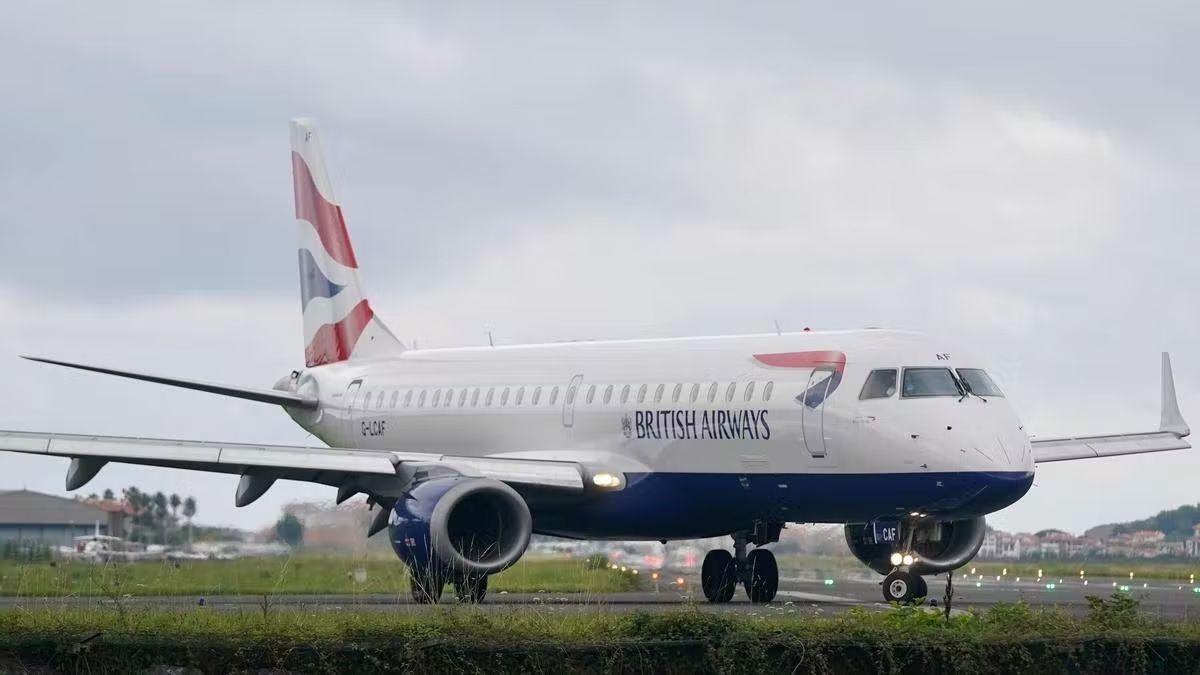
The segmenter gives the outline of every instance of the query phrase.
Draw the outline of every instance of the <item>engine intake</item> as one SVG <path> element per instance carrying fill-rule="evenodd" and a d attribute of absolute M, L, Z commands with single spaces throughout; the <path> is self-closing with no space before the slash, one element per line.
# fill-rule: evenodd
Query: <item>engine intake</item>
<path fill-rule="evenodd" d="M 985 518 L 980 517 L 948 521 L 926 521 L 917 523 L 913 532 L 912 551 L 901 551 L 902 544 L 874 544 L 868 526 L 861 524 L 849 524 L 845 526 L 846 541 L 851 551 L 859 560 L 878 573 L 887 574 L 896 566 L 890 561 L 893 553 L 912 553 L 916 559 L 909 569 L 916 574 L 934 574 L 953 570 L 966 564 L 977 554 L 986 533 Z"/>
<path fill-rule="evenodd" d="M 526 551 L 532 532 L 532 519 L 525 500 L 507 484 L 491 479 L 454 476 L 431 479 L 417 484 L 393 506 L 389 524 L 392 546 L 399 557 L 411 566 L 419 568 L 437 568 L 450 573 L 477 575 L 494 574 L 514 564 Z"/>

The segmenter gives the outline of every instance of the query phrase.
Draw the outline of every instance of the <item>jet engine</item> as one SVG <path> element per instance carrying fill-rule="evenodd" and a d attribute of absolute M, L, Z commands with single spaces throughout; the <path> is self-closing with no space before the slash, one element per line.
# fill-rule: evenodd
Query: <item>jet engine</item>
<path fill-rule="evenodd" d="M 876 543 L 871 526 L 862 524 L 846 524 L 845 537 L 850 550 L 859 560 L 878 573 L 887 574 L 902 564 L 906 556 L 911 556 L 910 571 L 918 575 L 939 573 L 957 569 L 972 559 L 981 547 L 986 531 L 985 519 L 980 517 L 958 520 L 938 521 L 928 520 L 904 525 L 912 530 L 911 549 L 904 550 L 904 537 L 900 537 L 900 543 Z"/>
<path fill-rule="evenodd" d="M 393 548 L 399 557 L 414 568 L 464 576 L 485 576 L 499 572 L 515 563 L 526 551 L 532 532 L 532 518 L 526 502 L 516 491 L 504 483 L 493 479 L 457 476 L 435 478 L 418 483 L 396 502 L 390 515 L 389 528 Z"/>

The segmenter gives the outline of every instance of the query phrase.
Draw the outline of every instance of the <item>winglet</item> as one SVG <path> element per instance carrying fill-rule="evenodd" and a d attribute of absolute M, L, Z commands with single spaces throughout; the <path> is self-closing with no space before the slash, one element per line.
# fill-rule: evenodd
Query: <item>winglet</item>
<path fill-rule="evenodd" d="M 1161 431 L 1169 432 L 1181 438 L 1190 435 L 1190 429 L 1180 411 L 1175 389 L 1169 353 L 1163 351 L 1162 358 L 1161 406 L 1162 404 L 1160 427 Z"/>

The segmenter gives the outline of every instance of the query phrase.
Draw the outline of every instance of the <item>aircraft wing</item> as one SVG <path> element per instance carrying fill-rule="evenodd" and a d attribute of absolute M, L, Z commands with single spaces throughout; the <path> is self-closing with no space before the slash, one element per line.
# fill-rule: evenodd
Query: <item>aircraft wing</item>
<path fill-rule="evenodd" d="M 1035 462 L 1040 463 L 1186 449 L 1192 447 L 1185 439 L 1190 433 L 1190 429 L 1181 415 L 1175 390 L 1169 354 L 1163 352 L 1162 357 L 1162 406 L 1160 426 L 1157 431 L 1134 433 L 1053 438 L 1031 439 Z"/>
<path fill-rule="evenodd" d="M 67 475 L 67 490 L 76 489 L 87 483 L 106 462 L 114 462 L 228 473 L 254 477 L 267 486 L 277 478 L 326 484 L 353 491 L 396 497 L 422 472 L 436 472 L 493 478 L 512 485 L 516 489 L 550 489 L 558 492 L 583 493 L 587 469 L 578 462 L 529 459 L 474 457 L 429 453 L 279 445 L 264 445 L 131 437 L 76 435 L 0 430 L 0 450 L 47 456 L 70 457 L 73 461 Z M 237 501 L 243 502 L 241 485 Z"/>

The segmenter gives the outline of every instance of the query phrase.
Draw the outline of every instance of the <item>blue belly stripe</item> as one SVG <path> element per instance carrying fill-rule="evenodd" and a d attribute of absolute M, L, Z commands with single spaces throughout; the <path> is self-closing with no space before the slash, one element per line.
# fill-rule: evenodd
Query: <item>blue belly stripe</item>
<path fill-rule="evenodd" d="M 662 473 L 628 474 L 625 490 L 601 495 L 573 507 L 553 506 L 533 510 L 535 532 L 577 538 L 608 539 L 683 539 L 725 535 L 747 527 L 755 519 L 832 523 L 861 522 L 919 511 L 950 517 L 967 517 L 991 513 L 1018 501 L 1032 485 L 1033 472 L 941 472 L 866 474 L 812 473 L 802 474 L 740 474 Z"/>

